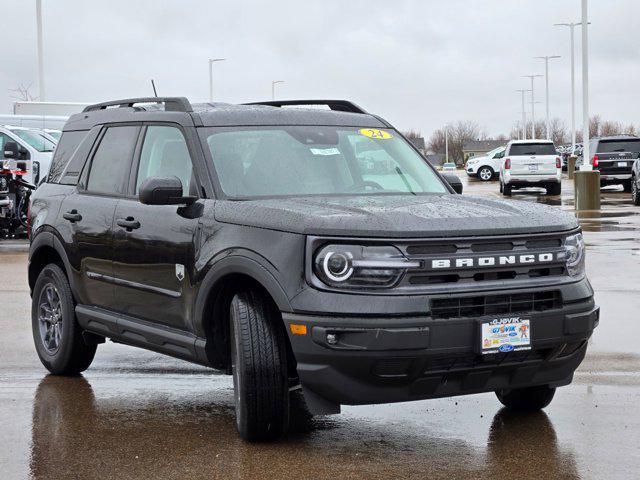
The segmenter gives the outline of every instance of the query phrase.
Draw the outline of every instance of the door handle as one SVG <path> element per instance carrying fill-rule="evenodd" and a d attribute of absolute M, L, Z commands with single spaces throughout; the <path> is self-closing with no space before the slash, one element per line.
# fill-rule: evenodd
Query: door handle
<path fill-rule="evenodd" d="M 125 219 L 117 219 L 116 223 L 119 226 L 126 229 L 126 231 L 131 232 L 132 230 L 140 228 L 140 222 L 135 220 L 133 217 L 128 217 Z"/>
<path fill-rule="evenodd" d="M 79 214 L 76 209 L 74 209 L 70 211 L 63 214 L 63 218 L 71 222 L 72 223 L 78 222 L 82 220 L 82 215 Z"/>

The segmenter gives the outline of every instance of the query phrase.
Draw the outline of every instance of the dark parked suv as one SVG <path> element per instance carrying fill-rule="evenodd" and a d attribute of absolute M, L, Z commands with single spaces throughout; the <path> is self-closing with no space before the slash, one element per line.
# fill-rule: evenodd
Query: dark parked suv
<path fill-rule="evenodd" d="M 591 139 L 589 149 L 592 155 L 590 162 L 593 168 L 600 171 L 600 176 L 601 186 L 612 185 L 619 184 L 623 186 L 625 192 L 630 192 L 632 187 L 632 167 L 636 159 L 640 158 L 640 138 L 632 135 L 619 135 L 617 136 L 600 137 Z M 580 161 L 585 161 L 581 157 Z"/>
<path fill-rule="evenodd" d="M 282 436 L 288 425 L 290 392 L 300 389 L 311 414 L 338 414 L 341 405 L 394 402 L 493 391 L 511 409 L 540 409 L 550 402 L 557 386 L 569 384 L 600 316 L 584 268 L 584 240 L 574 216 L 548 206 L 461 196 L 461 185 L 435 171 L 403 136 L 384 120 L 346 101 L 267 102 L 253 105 L 206 104 L 193 107 L 184 97 L 119 100 L 90 106 L 67 121 L 47 181 L 31 196 L 29 283 L 32 294 L 32 323 L 35 345 L 43 365 L 54 374 L 77 374 L 90 366 L 97 347 L 106 338 L 220 369 L 233 375 L 237 426 L 244 439 L 259 440 Z M 299 107 L 319 103 L 330 109 Z"/>

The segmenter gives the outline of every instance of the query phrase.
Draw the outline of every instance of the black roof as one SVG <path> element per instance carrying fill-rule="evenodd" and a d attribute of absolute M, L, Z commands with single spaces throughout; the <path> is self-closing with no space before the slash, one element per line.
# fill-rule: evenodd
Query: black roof
<path fill-rule="evenodd" d="M 85 130 L 99 124 L 140 121 L 165 121 L 191 124 L 195 126 L 244 126 L 277 125 L 319 125 L 372 127 L 383 128 L 392 127 L 386 121 L 365 111 L 351 102 L 340 100 L 312 100 L 261 102 L 245 104 L 211 103 L 191 104 L 185 97 L 146 98 L 118 100 L 87 106 L 82 113 L 73 115 L 65 125 L 64 130 Z M 316 105 L 324 105 L 330 109 L 312 108 Z M 296 108 L 282 108 L 291 106 Z"/>

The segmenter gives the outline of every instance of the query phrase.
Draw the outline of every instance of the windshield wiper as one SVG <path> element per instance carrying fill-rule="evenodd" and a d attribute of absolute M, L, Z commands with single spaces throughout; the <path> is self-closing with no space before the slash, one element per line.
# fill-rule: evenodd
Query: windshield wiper
<path fill-rule="evenodd" d="M 411 194 L 416 195 L 416 192 L 413 191 L 406 177 L 402 171 L 399 166 L 396 166 L 395 170 L 401 178 L 407 189 Z"/>

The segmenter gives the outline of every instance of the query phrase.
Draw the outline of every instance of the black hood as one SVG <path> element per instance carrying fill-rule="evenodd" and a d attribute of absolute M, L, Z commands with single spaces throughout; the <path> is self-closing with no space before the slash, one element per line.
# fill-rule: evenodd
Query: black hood
<path fill-rule="evenodd" d="M 343 236 L 390 237 L 441 237 L 537 233 L 566 231 L 579 227 L 573 215 L 556 208 L 524 201 L 503 201 L 478 197 L 447 194 L 414 196 L 303 197 L 216 202 L 215 211 L 216 221 L 303 234 Z"/>

